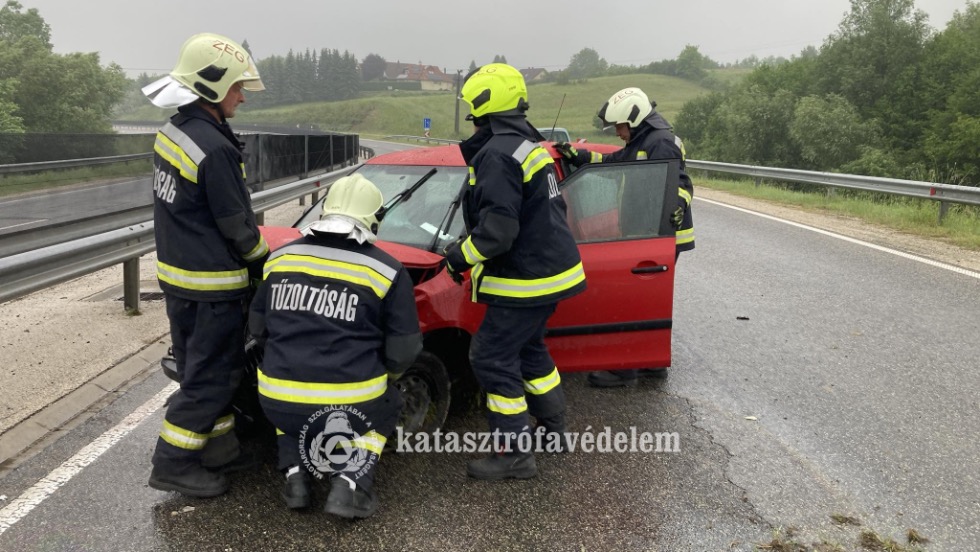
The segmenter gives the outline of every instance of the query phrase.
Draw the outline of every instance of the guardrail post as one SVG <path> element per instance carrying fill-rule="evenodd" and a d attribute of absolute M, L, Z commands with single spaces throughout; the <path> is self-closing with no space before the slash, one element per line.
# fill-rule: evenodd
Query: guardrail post
<path fill-rule="evenodd" d="M 124 296 L 124 307 L 126 312 L 133 315 L 140 314 L 140 286 L 139 263 L 139 256 L 123 262 L 123 270 L 124 282 L 123 286 Z"/>
<path fill-rule="evenodd" d="M 939 206 L 938 219 L 937 224 L 942 225 L 944 218 L 948 211 L 949 204 L 943 201 L 939 201 Z"/>
<path fill-rule="evenodd" d="M 308 178 L 309 174 L 309 134 L 304 134 L 304 169 L 302 175 L 302 179 Z M 305 203 L 305 197 L 301 196 L 299 199 L 299 205 L 304 207 Z"/>
<path fill-rule="evenodd" d="M 257 140 L 258 144 L 257 150 L 256 169 L 258 176 L 257 189 L 254 191 L 260 191 L 264 190 L 264 183 L 263 142 L 263 136 L 259 135 Z M 256 213 L 256 225 L 264 225 L 264 213 Z"/>
<path fill-rule="evenodd" d="M 754 179 L 755 187 L 760 187 L 762 182 L 762 180 L 759 176 Z"/>

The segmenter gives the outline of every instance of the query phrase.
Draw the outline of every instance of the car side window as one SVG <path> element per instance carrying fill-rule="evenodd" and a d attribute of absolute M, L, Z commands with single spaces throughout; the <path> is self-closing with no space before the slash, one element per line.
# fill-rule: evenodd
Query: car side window
<path fill-rule="evenodd" d="M 584 243 L 630 239 L 641 239 L 671 236 L 669 224 L 664 224 L 665 219 L 664 208 L 671 166 L 669 162 L 634 163 L 586 164 L 562 183 L 562 194 L 568 206 L 567 216 L 570 228 L 577 242 Z"/>

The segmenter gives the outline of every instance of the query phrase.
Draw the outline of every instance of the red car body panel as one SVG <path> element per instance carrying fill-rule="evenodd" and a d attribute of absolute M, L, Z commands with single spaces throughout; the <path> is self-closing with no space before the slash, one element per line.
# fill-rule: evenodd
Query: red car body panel
<path fill-rule="evenodd" d="M 586 292 L 560 303 L 548 326 L 549 334 L 546 341 L 560 371 L 670 367 L 670 321 L 672 313 L 674 248 L 673 238 L 614 240 L 619 224 L 618 213 L 613 210 L 576 219 L 574 206 L 569 207 L 569 223 L 575 235 L 589 237 L 588 243 L 579 244 L 587 277 Z M 471 302 L 469 273 L 462 286 L 455 284 L 443 269 L 441 255 L 406 245 L 379 240 L 377 245 L 400 261 L 407 268 L 425 274 L 414 288 L 421 329 L 424 335 L 447 329 L 458 330 L 472 336 L 482 321 L 486 306 Z M 457 146 L 442 146 L 406 150 L 386 154 L 367 160 L 365 165 L 466 166 Z M 273 250 L 299 237 L 298 229 L 266 226 L 260 229 Z M 616 146 L 590 143 L 589 150 L 609 153 L 618 150 Z M 663 272 L 635 273 L 634 269 L 653 266 L 664 268 Z M 550 143 L 544 145 L 556 160 L 561 159 Z M 555 162 L 560 178 L 565 178 L 563 163 Z"/>

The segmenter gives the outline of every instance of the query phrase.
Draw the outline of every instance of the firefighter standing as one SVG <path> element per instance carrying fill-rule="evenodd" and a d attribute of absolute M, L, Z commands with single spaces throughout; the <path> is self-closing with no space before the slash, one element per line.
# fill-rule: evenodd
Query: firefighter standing
<path fill-rule="evenodd" d="M 616 162 L 640 160 L 680 159 L 677 205 L 670 218 L 676 229 L 675 262 L 680 253 L 695 248 L 695 242 L 691 204 L 694 186 L 685 169 L 685 153 L 683 143 L 673 132 L 671 125 L 655 110 L 655 105 L 640 88 L 631 87 L 619 91 L 601 106 L 597 114 L 607 128 L 614 126 L 618 137 L 626 143 L 622 149 L 610 154 L 602 154 L 575 147 L 565 142 L 555 143 L 555 148 L 571 163 L 577 167 L 587 163 Z M 588 381 L 596 387 L 613 387 L 635 385 L 639 372 L 661 377 L 666 372 L 662 370 L 626 370 L 595 372 L 589 374 Z"/>
<path fill-rule="evenodd" d="M 325 511 L 345 518 L 370 517 L 377 509 L 377 497 L 372 489 L 375 470 L 387 437 L 394 431 L 403 403 L 393 382 L 412 364 L 422 345 L 411 277 L 398 261 L 374 245 L 383 197 L 371 181 L 356 173 L 332 183 L 325 199 L 321 219 L 300 230 L 304 236 L 273 252 L 264 268 L 265 279 L 251 305 L 249 330 L 266 349 L 258 377 L 259 398 L 265 414 L 277 428 L 279 468 L 287 476 L 283 496 L 289 509 L 310 506 L 310 475 L 332 478 Z"/>
<path fill-rule="evenodd" d="M 178 113 L 158 132 L 154 148 L 154 221 L 159 285 L 164 292 L 180 388 L 171 399 L 152 459 L 151 487 L 198 497 L 222 495 L 229 486 L 224 474 L 234 468 L 240 453 L 230 404 L 244 364 L 245 303 L 250 292 L 250 277 L 258 279 L 269 249 L 258 229 L 245 184 L 242 148 L 226 121 L 245 100 L 242 90 L 258 91 L 265 89 L 250 56 L 239 44 L 216 34 L 198 34 L 188 39 L 182 47 L 177 63 L 170 75 L 144 88 L 144 92 L 158 107 L 178 107 Z"/>
<path fill-rule="evenodd" d="M 469 358 L 475 374 L 486 393 L 490 429 L 503 436 L 501 452 L 468 463 L 467 474 L 478 479 L 530 478 L 536 475 L 536 463 L 530 447 L 530 415 L 549 432 L 561 434 L 565 428 L 565 400 L 558 370 L 544 343 L 545 327 L 558 302 L 585 290 L 585 272 L 566 220 L 566 206 L 560 192 L 551 156 L 539 143 L 523 112 L 528 109 L 526 85 L 519 71 L 509 65 L 496 63 L 483 66 L 466 79 L 460 97 L 469 105 L 476 132 L 459 146 L 470 171 L 469 185 L 463 190 L 464 216 L 468 236 L 447 248 L 447 269 L 457 282 L 462 282 L 461 273 L 471 269 L 472 300 L 487 304 L 486 314 L 470 345 Z"/>

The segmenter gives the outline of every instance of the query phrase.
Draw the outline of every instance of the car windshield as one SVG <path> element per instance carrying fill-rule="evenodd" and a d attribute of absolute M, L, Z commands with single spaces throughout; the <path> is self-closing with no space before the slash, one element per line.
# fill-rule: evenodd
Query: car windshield
<path fill-rule="evenodd" d="M 432 244 L 438 228 L 444 224 L 452 202 L 467 179 L 468 173 L 466 167 L 438 166 L 435 174 L 407 199 L 388 212 L 381 224 L 378 234 L 379 239 L 428 250 Z M 396 165 L 375 164 L 362 166 L 357 172 L 375 184 L 381 191 L 386 204 L 400 192 L 410 187 L 434 167 L 428 166 Z M 461 210 L 457 210 L 448 232 L 444 227 L 436 243 L 436 252 L 441 252 L 444 246 L 452 242 L 462 233 L 464 224 Z M 314 206 L 293 226 L 299 228 L 317 219 L 322 211 L 322 199 Z"/>

